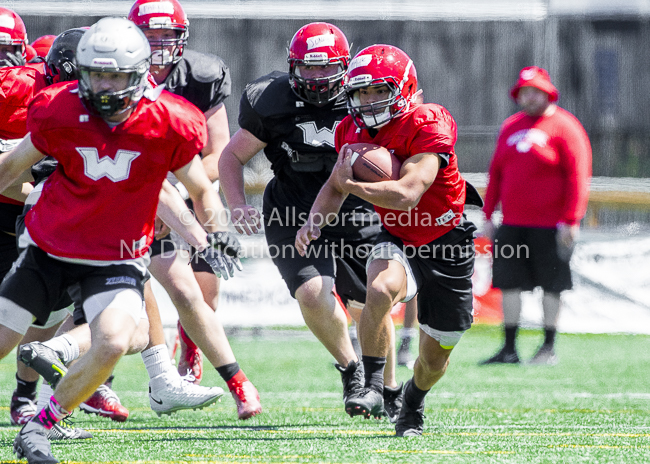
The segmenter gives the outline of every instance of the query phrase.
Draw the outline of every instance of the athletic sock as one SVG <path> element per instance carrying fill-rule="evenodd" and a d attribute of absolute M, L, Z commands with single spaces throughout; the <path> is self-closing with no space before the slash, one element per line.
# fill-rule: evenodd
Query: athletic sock
<path fill-rule="evenodd" d="M 43 343 L 42 344 L 56 351 L 62 356 L 63 363 L 66 365 L 79 357 L 79 345 L 75 338 L 67 334 L 63 334 L 63 335 L 55 337 Z"/>
<path fill-rule="evenodd" d="M 505 336 L 504 350 L 511 352 L 516 352 L 515 344 L 517 331 L 518 329 L 518 325 L 506 325 L 504 328 Z"/>
<path fill-rule="evenodd" d="M 186 332 L 184 328 L 179 324 L 178 328 L 179 328 L 178 332 L 180 337 L 183 341 L 190 349 L 194 350 L 198 348 L 196 344 L 194 343 Z"/>
<path fill-rule="evenodd" d="M 227 364 L 216 368 L 217 371 L 222 378 L 226 383 L 230 380 L 241 370 L 237 362 Z"/>
<path fill-rule="evenodd" d="M 237 385 L 242 383 L 248 380 L 247 377 L 243 371 L 243 370 L 239 369 L 230 379 L 226 381 L 228 387 L 230 391 L 233 391 L 237 386 Z"/>
<path fill-rule="evenodd" d="M 28 398 L 33 401 L 36 397 L 36 390 L 38 381 L 31 382 L 25 381 L 19 378 L 16 373 L 16 377 L 17 387 L 14 393 L 19 397 Z"/>
<path fill-rule="evenodd" d="M 543 345 L 544 346 L 548 348 L 553 348 L 555 341 L 556 333 L 556 329 L 554 328 L 548 328 L 548 327 L 544 329 L 545 331 L 545 337 Z"/>
<path fill-rule="evenodd" d="M 141 356 L 143 360 L 150 379 L 156 377 L 161 374 L 172 371 L 176 372 L 173 367 L 166 344 L 160 344 L 141 352 Z"/>
<path fill-rule="evenodd" d="M 402 340 L 407 338 L 411 339 L 416 337 L 418 333 L 417 329 L 412 327 L 406 328 L 408 327 L 403 327 L 400 331 L 400 337 Z"/>
<path fill-rule="evenodd" d="M 384 380 L 384 369 L 386 362 L 386 357 L 377 357 L 362 355 L 362 362 L 364 367 L 365 387 L 376 391 L 383 394 Z"/>
<path fill-rule="evenodd" d="M 48 405 L 50 399 L 54 393 L 53 389 L 51 387 L 47 382 L 43 382 L 39 391 L 38 395 L 37 406 L 37 410 L 40 410 L 44 408 Z"/>
<path fill-rule="evenodd" d="M 50 430 L 56 423 L 70 414 L 70 412 L 62 408 L 52 395 L 46 407 L 41 410 L 34 416 L 33 421 L 42 425 L 45 429 Z"/>
<path fill-rule="evenodd" d="M 414 377 L 407 384 L 404 391 L 404 401 L 413 409 L 417 409 L 424 403 L 425 397 L 429 390 L 422 390 L 418 388 L 415 384 Z"/>

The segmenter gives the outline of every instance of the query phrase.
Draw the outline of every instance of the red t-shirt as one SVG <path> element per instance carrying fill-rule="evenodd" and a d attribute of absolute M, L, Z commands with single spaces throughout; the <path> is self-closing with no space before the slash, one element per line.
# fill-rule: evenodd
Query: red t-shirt
<path fill-rule="evenodd" d="M 490 167 L 484 210 L 489 219 L 500 201 L 501 202 L 504 224 L 513 226 L 553 228 L 560 222 L 573 225 L 579 223 L 586 211 L 587 206 L 592 154 L 588 136 L 580 123 L 571 113 L 557 106 L 553 114 L 535 118 L 520 112 L 508 118 L 502 125 Z"/>
<path fill-rule="evenodd" d="M 47 86 L 44 63 L 38 63 L 17 67 L 0 68 L 0 138 L 10 140 L 23 138 L 27 132 L 26 126 L 27 108 L 36 93 Z M 0 195 L 0 203 L 5 203 L 17 205 L 22 205 L 23 203 L 7 197 Z"/>
<path fill-rule="evenodd" d="M 168 171 L 174 171 L 188 164 L 204 147 L 207 137 L 205 118 L 200 111 L 183 99 L 164 91 L 153 101 L 143 96 L 132 115 L 124 122 L 112 128 L 103 119 L 89 115 L 78 95 L 76 82 L 51 85 L 35 97 L 29 109 L 28 126 L 34 146 L 44 154 L 53 156 L 58 162 L 56 170 L 45 183 L 40 199 L 27 215 L 26 226 L 34 242 L 45 251 L 58 257 L 109 261 L 131 259 L 142 256 L 147 250 L 153 236 L 153 227 L 160 190 Z"/>
<path fill-rule="evenodd" d="M 379 129 L 375 137 L 371 137 L 367 130 L 359 130 L 348 115 L 337 127 L 335 135 L 335 143 L 337 152 L 346 143 L 373 143 L 387 148 L 402 162 L 412 156 L 422 153 L 445 153 L 450 155 L 448 165 L 438 171 L 435 181 L 423 195 L 415 208 L 409 211 L 392 210 L 375 206 L 385 228 L 393 235 L 401 239 L 405 245 L 419 246 L 429 243 L 454 228 L 464 209 L 466 192 L 464 180 L 459 173 L 454 148 L 457 136 L 456 122 L 445 108 L 436 104 L 416 105 L 405 113 L 393 119 L 387 124 Z"/>

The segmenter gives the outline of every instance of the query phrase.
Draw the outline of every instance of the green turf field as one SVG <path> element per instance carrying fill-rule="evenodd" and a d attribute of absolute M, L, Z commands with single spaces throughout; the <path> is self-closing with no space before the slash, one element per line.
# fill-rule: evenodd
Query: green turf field
<path fill-rule="evenodd" d="M 234 402 L 230 396 L 202 411 L 184 411 L 160 420 L 148 407 L 146 372 L 138 355 L 126 358 L 117 366 L 114 388 L 132 414 L 123 425 L 76 411 L 75 421 L 94 434 L 94 439 L 80 442 L 55 442 L 52 453 L 60 459 L 74 462 L 149 463 L 160 462 L 233 463 L 256 462 L 285 463 L 554 463 L 650 463 L 650 336 L 611 335 L 560 335 L 558 343 L 559 366 L 553 367 L 502 366 L 479 367 L 476 362 L 492 354 L 500 346 L 500 332 L 494 327 L 476 326 L 467 333 L 453 353 L 448 373 L 427 396 L 425 434 L 419 438 L 397 439 L 390 422 L 347 417 L 342 408 L 340 377 L 323 347 L 305 331 L 296 336 L 234 337 L 230 340 L 240 363 L 261 392 L 264 413 L 246 422 L 237 420 Z M 9 425 L 9 401 L 14 385 L 14 362 L 8 358 L 0 362 L 0 462 L 16 462 L 10 448 L 18 428 Z M 531 357 L 541 337 L 540 331 L 522 331 L 518 342 L 523 359 Z M 203 384 L 225 386 L 214 370 L 207 369 Z M 412 372 L 400 367 L 398 380 L 407 380 Z"/>

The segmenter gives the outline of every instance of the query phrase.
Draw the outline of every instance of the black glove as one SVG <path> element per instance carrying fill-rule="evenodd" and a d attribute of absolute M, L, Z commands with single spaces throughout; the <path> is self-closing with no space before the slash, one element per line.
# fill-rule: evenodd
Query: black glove
<path fill-rule="evenodd" d="M 26 63 L 21 53 L 11 53 L 9 52 L 5 54 L 6 57 L 0 61 L 0 68 L 5 67 L 23 66 Z"/>
<path fill-rule="evenodd" d="M 243 269 L 239 257 L 241 253 L 241 246 L 237 238 L 227 232 L 218 232 L 208 234 L 208 242 L 210 246 L 198 254 L 207 262 L 218 277 L 222 277 L 226 280 L 230 277 L 234 277 L 235 268 L 242 272 Z"/>

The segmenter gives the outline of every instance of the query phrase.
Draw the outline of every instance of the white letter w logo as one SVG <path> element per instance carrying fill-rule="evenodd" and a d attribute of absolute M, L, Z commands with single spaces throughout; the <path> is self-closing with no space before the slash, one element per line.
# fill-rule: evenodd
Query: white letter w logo
<path fill-rule="evenodd" d="M 140 155 L 140 152 L 136 152 L 125 150 L 118 150 L 114 160 L 107 156 L 100 160 L 97 149 L 92 147 L 85 147 L 81 148 L 75 148 L 84 160 L 84 170 L 86 175 L 90 178 L 96 181 L 105 176 L 114 182 L 118 182 L 128 178 L 132 161 Z"/>
<path fill-rule="evenodd" d="M 325 127 L 321 129 L 317 129 L 315 122 L 311 121 L 296 125 L 303 131 L 304 137 L 304 142 L 309 145 L 319 147 L 324 145 L 335 146 L 334 139 L 334 133 L 340 121 L 336 121 L 332 129 Z"/>

